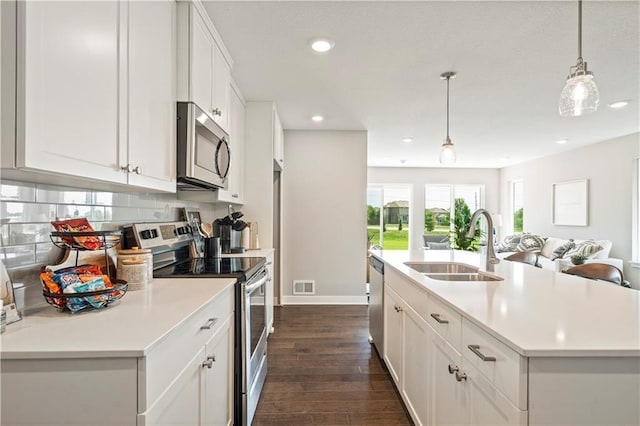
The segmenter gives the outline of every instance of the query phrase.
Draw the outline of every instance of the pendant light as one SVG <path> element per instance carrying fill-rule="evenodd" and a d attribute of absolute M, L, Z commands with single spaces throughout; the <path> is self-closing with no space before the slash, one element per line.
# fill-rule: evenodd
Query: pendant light
<path fill-rule="evenodd" d="M 456 155 L 454 150 L 454 146 L 449 136 L 449 80 L 456 77 L 456 73 L 452 71 L 441 73 L 440 78 L 442 79 L 446 79 L 447 83 L 447 125 L 446 138 L 442 145 L 442 149 L 440 155 L 440 163 L 445 164 L 450 164 L 455 163 L 456 159 Z"/>
<path fill-rule="evenodd" d="M 578 57 L 576 66 L 570 67 L 570 72 L 566 84 L 561 93 L 559 104 L 559 112 L 561 116 L 578 116 L 594 112 L 597 110 L 599 103 L 599 94 L 597 86 L 593 78 L 593 73 L 587 70 L 587 62 L 582 59 L 582 0 L 578 0 Z"/>

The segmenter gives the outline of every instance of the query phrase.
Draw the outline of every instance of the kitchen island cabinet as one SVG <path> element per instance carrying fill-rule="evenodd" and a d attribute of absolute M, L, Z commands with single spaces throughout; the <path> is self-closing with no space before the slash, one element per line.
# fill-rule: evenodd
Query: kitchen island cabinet
<path fill-rule="evenodd" d="M 148 290 L 127 293 L 119 303 L 103 310 L 72 315 L 59 313 L 48 307 L 8 327 L 2 338 L 2 424 L 20 425 L 45 424 L 88 425 L 160 425 L 164 424 L 223 425 L 232 423 L 232 371 L 233 279 L 156 279 Z M 53 398 L 62 398 L 73 409 L 34 410 L 33 407 L 49 407 Z"/>
<path fill-rule="evenodd" d="M 14 44 L 2 45 L 3 64 L 12 62 L 17 71 L 14 83 L 16 117 L 3 116 L 3 126 L 15 127 L 15 134 L 2 140 L 3 176 L 20 180 L 62 184 L 75 184 L 107 189 L 138 188 L 146 190 L 175 192 L 175 134 L 176 64 L 175 1 L 165 0 L 152 3 L 128 2 L 8 2 L 2 5 L 4 17 L 13 13 L 15 20 L 3 19 L 11 25 L 2 25 L 2 38 L 16 40 Z"/>
<path fill-rule="evenodd" d="M 394 320 L 395 309 L 385 309 L 385 360 L 415 423 L 433 425 L 454 424 L 529 425 L 569 424 L 640 424 L 640 411 L 637 406 L 640 395 L 640 294 L 634 290 L 545 270 L 514 262 L 500 262 L 490 274 L 503 279 L 495 281 L 445 281 L 432 278 L 407 266 L 404 262 L 439 263 L 462 263 L 477 268 L 484 265 L 484 257 L 471 253 L 451 251 L 431 252 L 371 252 L 385 263 L 385 306 L 401 305 L 401 310 L 427 320 L 426 333 L 413 332 L 412 347 L 405 345 L 407 322 Z M 427 392 L 419 397 L 428 415 L 424 418 L 417 412 L 416 387 L 411 393 L 403 381 L 417 376 L 421 367 L 426 373 Z M 423 345 L 427 345 L 426 353 L 419 357 L 410 355 Z"/>

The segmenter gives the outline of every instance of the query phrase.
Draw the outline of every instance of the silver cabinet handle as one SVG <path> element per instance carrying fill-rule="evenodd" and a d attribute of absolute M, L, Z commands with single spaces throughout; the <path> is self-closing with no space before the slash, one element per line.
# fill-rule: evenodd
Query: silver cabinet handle
<path fill-rule="evenodd" d="M 440 318 L 440 314 L 434 313 L 433 313 L 429 315 L 439 323 L 442 324 L 448 324 L 449 322 L 450 321 L 446 320 Z"/>
<path fill-rule="evenodd" d="M 206 360 L 203 362 L 202 366 L 211 369 L 213 366 L 214 361 L 215 363 L 215 355 L 211 356 L 208 356 Z"/>
<path fill-rule="evenodd" d="M 459 368 L 456 366 L 449 364 L 448 366 L 448 370 L 449 374 L 454 374 L 454 373 L 459 371 Z"/>
<path fill-rule="evenodd" d="M 216 318 L 209 318 L 205 324 L 199 328 L 202 330 L 209 330 L 217 323 L 218 319 Z"/>
<path fill-rule="evenodd" d="M 404 309 L 400 306 L 394 305 L 394 306 L 396 310 L 396 312 L 402 312 L 403 310 Z"/>
<path fill-rule="evenodd" d="M 220 109 L 216 108 L 215 108 L 212 110 L 212 114 L 217 116 L 221 116 L 222 114 Z"/>
<path fill-rule="evenodd" d="M 488 362 L 495 362 L 496 358 L 491 356 L 487 356 L 480 352 L 480 346 L 478 345 L 468 345 L 468 349 L 469 349 L 475 354 L 483 361 Z"/>
<path fill-rule="evenodd" d="M 455 375 L 456 381 L 460 382 L 464 380 L 466 381 L 467 380 L 467 376 L 466 373 L 463 372 L 461 373 L 457 371 L 456 370 Z"/>
<path fill-rule="evenodd" d="M 121 166 L 121 170 L 126 171 L 124 172 L 129 173 L 133 172 L 133 166 L 130 164 L 128 164 L 124 166 Z"/>
<path fill-rule="evenodd" d="M 239 194 L 235 193 L 237 194 L 232 194 L 232 198 L 239 198 Z"/>
<path fill-rule="evenodd" d="M 142 171 L 140 166 L 136 166 L 133 170 L 133 172 L 134 172 L 138 175 L 142 174 Z"/>

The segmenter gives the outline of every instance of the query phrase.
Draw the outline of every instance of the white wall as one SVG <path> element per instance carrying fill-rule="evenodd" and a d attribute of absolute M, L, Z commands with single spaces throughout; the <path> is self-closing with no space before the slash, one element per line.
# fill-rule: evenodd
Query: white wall
<path fill-rule="evenodd" d="M 513 166 L 501 169 L 500 174 L 500 208 L 504 218 L 510 218 L 510 182 L 519 179 L 524 180 L 524 230 L 546 236 L 580 239 L 608 239 L 613 241 L 611 256 L 625 260 L 625 276 L 633 283 L 636 288 L 640 288 L 640 276 L 638 269 L 631 268 L 627 263 L 632 257 L 632 242 L 635 162 L 640 154 L 640 132 Z M 552 224 L 552 183 L 589 178 L 589 197 L 588 226 L 556 226 Z"/>
<path fill-rule="evenodd" d="M 285 164 L 283 174 L 283 277 L 282 286 L 282 304 L 315 303 L 366 303 L 365 289 L 367 244 L 366 225 L 367 133 L 363 131 L 285 131 Z M 316 280 L 316 296 L 293 296 L 292 283 L 293 279 Z"/>
<path fill-rule="evenodd" d="M 485 208 L 492 213 L 498 211 L 499 205 L 499 173 L 497 169 L 466 169 L 444 168 L 394 168 L 372 167 L 368 169 L 368 184 L 412 184 L 410 216 L 410 245 L 412 249 L 419 249 L 423 246 L 425 195 L 425 184 L 478 184 L 485 185 Z M 498 236 L 501 229 L 497 228 Z"/>

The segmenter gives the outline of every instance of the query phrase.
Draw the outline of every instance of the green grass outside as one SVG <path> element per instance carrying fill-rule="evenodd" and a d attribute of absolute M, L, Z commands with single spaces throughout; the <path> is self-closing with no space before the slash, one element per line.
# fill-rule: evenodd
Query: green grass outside
<path fill-rule="evenodd" d="M 387 231 L 383 233 L 383 249 L 388 250 L 408 250 L 408 225 L 403 223 L 403 230 L 398 232 L 396 224 L 387 224 Z M 367 230 L 368 234 L 373 245 L 379 245 L 379 227 L 373 227 L 369 226 Z"/>

